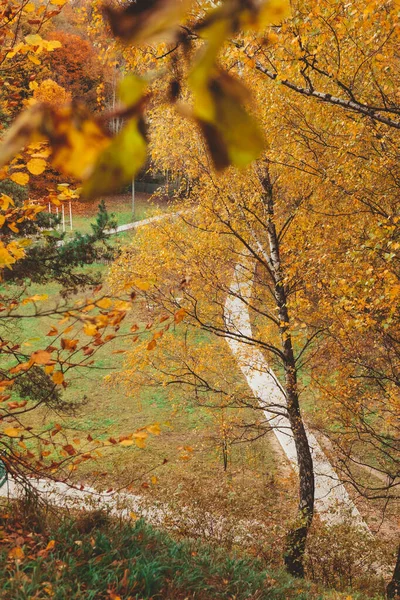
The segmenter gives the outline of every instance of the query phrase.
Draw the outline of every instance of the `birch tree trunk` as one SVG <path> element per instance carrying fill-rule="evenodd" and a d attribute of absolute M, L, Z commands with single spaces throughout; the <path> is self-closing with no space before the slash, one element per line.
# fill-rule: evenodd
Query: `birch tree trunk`
<path fill-rule="evenodd" d="M 313 463 L 310 449 L 300 409 L 297 381 L 297 371 L 290 330 L 290 318 L 287 304 L 288 296 L 284 281 L 283 271 L 280 256 L 279 239 L 274 220 L 274 207 L 273 188 L 267 170 L 260 179 L 264 190 L 264 201 L 267 213 L 267 226 L 270 260 L 274 289 L 274 294 L 279 316 L 281 341 L 284 359 L 283 363 L 285 374 L 285 390 L 287 398 L 287 408 L 289 420 L 296 448 L 299 471 L 299 500 L 297 516 L 294 523 L 287 536 L 286 546 L 284 557 L 286 568 L 291 575 L 298 577 L 304 577 L 304 555 L 307 537 L 313 519 L 315 488 Z"/>

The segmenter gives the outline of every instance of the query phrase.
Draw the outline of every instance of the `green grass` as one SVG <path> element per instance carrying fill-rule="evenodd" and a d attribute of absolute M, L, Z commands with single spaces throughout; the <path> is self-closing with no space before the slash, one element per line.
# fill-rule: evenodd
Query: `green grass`
<path fill-rule="evenodd" d="M 186 600 L 323 600 L 345 598 L 338 594 L 320 591 L 316 586 L 301 580 L 294 580 L 282 571 L 270 571 L 260 561 L 224 552 L 214 547 L 191 541 L 177 541 L 165 533 L 157 531 L 140 521 L 133 525 L 99 524 L 102 515 L 87 516 L 74 521 L 65 521 L 59 526 L 43 535 L 31 533 L 22 546 L 24 558 L 17 560 L 8 558 L 11 544 L 4 545 L 0 554 L 1 573 L 0 578 L 1 597 L 5 600 L 24 600 L 28 598 L 52 598 L 56 600 L 147 599 Z M 54 548 L 40 553 L 54 539 Z"/>
<path fill-rule="evenodd" d="M 162 433 L 159 437 L 150 436 L 144 451 L 134 447 L 124 448 L 119 446 L 107 447 L 99 461 L 83 463 L 74 475 L 76 480 L 92 483 L 93 471 L 103 473 L 100 479 L 96 476 L 96 485 L 103 487 L 128 485 L 134 478 L 137 486 L 151 478 L 145 475 L 152 469 L 159 480 L 157 486 L 151 490 L 155 497 L 170 498 L 177 488 L 189 490 L 195 485 L 201 493 L 208 493 L 207 503 L 217 509 L 216 503 L 212 496 L 217 485 L 222 502 L 227 492 L 224 486 L 235 491 L 238 506 L 244 507 L 250 499 L 252 488 L 259 490 L 259 503 L 253 503 L 254 515 L 265 506 L 264 489 L 264 473 L 269 477 L 277 472 L 275 454 L 268 439 L 261 439 L 252 444 L 241 444 L 232 446 L 228 473 L 224 473 L 221 451 L 218 446 L 218 422 L 211 412 L 190 402 L 182 389 L 174 388 L 173 404 L 169 388 L 144 388 L 127 393 L 122 384 L 110 387 L 103 380 L 104 375 L 111 374 L 123 366 L 123 355 L 111 352 L 122 347 L 122 341 L 114 340 L 95 355 L 95 363 L 89 368 L 72 369 L 67 376 L 68 387 L 63 393 L 63 399 L 73 406 L 83 402 L 74 414 L 53 413 L 45 408 L 33 411 L 23 418 L 27 425 L 49 428 L 50 424 L 60 423 L 67 438 L 86 440 L 88 433 L 102 440 L 127 434 L 152 423 L 159 422 Z M 34 316 L 20 321 L 12 337 L 18 339 L 27 353 L 47 346 L 52 338 L 45 337 L 51 326 L 59 328 L 58 319 L 47 317 L 40 319 Z M 48 300 L 37 304 L 40 309 L 54 307 L 60 300 L 60 286 L 53 284 L 43 286 L 34 284 L 29 287 L 28 296 L 48 294 Z M 132 322 L 137 322 L 142 329 L 147 321 L 135 303 L 128 323 L 121 327 L 120 333 L 128 330 Z M 91 265 L 83 269 L 105 275 L 107 268 L 103 265 Z M 208 342 L 206 334 L 200 331 L 194 336 L 196 345 Z M 33 313 L 32 303 L 18 309 L 27 314 Z M 185 457 L 184 447 L 193 447 L 189 462 Z M 85 297 L 91 293 L 82 292 L 70 301 Z M 273 504 L 276 490 L 271 490 L 269 504 Z M 255 420 L 249 408 L 248 420 Z M 67 337 L 78 337 L 72 331 Z M 174 335 L 180 335 L 178 327 Z"/>

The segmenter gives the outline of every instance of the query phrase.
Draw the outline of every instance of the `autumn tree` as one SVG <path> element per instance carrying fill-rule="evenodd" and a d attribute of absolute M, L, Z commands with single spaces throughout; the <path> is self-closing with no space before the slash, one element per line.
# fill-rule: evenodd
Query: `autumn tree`
<path fill-rule="evenodd" d="M 108 87 L 109 83 L 105 78 L 104 68 L 100 62 L 95 50 L 89 41 L 83 39 L 78 35 L 55 30 L 47 33 L 47 39 L 59 42 L 60 46 L 49 57 L 46 66 L 50 79 L 54 78 L 55 82 L 62 87 L 77 101 L 83 102 L 93 110 L 97 107 L 97 90 L 99 86 Z"/>
<path fill-rule="evenodd" d="M 259 263 L 267 298 L 261 305 L 249 304 L 255 312 L 260 311 L 270 326 L 252 341 L 281 361 L 301 469 L 299 516 L 306 518 L 293 529 L 301 544 L 289 543 L 288 564 L 293 573 L 302 574 L 302 552 L 313 509 L 313 482 L 298 406 L 298 371 L 312 355 L 319 359 L 332 350 L 330 371 L 346 383 L 332 413 L 346 425 L 346 436 L 358 431 L 350 426 L 345 410 L 354 411 L 354 379 L 370 383 L 373 371 L 378 372 L 394 415 L 397 410 L 393 372 L 389 375 L 398 358 L 395 301 L 397 297 L 396 244 L 395 198 L 397 193 L 398 128 L 396 24 L 396 3 L 366 2 L 363 8 L 347 2 L 294 3 L 291 19 L 285 3 L 227 1 L 215 6 L 159 2 L 106 7 L 112 32 L 121 41 L 136 47 L 126 64 L 140 63 L 137 47 L 162 41 L 158 48 L 145 53 L 157 69 L 146 78 L 129 75 L 120 84 L 121 107 L 99 120 L 71 108 L 62 112 L 39 105 L 15 125 L 4 142 L 3 161 L 7 161 L 34 137 L 51 141 L 53 165 L 84 181 L 84 193 L 89 196 L 130 181 L 145 161 L 147 147 L 146 110 L 155 133 L 151 138 L 152 157 L 161 167 L 173 169 L 178 154 L 180 172 L 188 170 L 194 190 L 193 199 L 199 206 L 195 223 L 188 224 L 199 233 L 199 241 L 166 226 L 157 230 L 163 242 L 156 265 L 145 242 L 138 242 L 145 258 L 142 265 L 133 264 L 141 289 L 165 303 L 171 314 L 184 309 L 189 314 L 189 325 L 229 337 L 222 313 L 234 264 L 250 255 Z M 214 175 L 228 166 L 244 167 L 263 153 L 265 137 L 269 143 L 266 176 L 251 170 L 245 175 Z M 357 417 L 380 406 L 378 377 L 364 388 Z M 167 262 L 165 247 L 181 261 L 180 273 L 175 262 L 167 273 L 160 257 Z M 256 120 L 250 110 L 245 83 L 259 101 Z M 124 121 L 123 129 L 113 138 L 107 125 L 116 117 Z M 372 357 L 367 355 L 369 334 L 379 332 L 379 342 Z M 320 385 L 327 375 L 315 359 L 313 368 Z M 157 351 L 166 335 L 152 339 L 147 351 Z M 181 275 L 179 290 L 183 303 L 175 292 L 177 272 Z M 187 255 L 192 257 L 190 274 L 186 274 Z M 153 271 L 156 289 L 147 285 Z M 86 147 L 85 161 L 75 158 Z M 253 269 L 244 270 L 250 285 Z M 265 34 L 261 42 L 254 30 L 259 29 Z M 126 282 L 137 285 L 127 272 Z M 124 258 L 131 269 L 129 252 Z M 168 132 L 180 133 L 174 140 Z M 157 118 L 157 105 L 163 110 Z M 378 294 L 390 300 L 385 304 Z"/>

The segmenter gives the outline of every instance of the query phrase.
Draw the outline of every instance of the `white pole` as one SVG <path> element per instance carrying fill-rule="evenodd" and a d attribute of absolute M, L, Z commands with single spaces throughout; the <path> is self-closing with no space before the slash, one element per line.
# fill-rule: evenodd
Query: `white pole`
<path fill-rule="evenodd" d="M 64 233 L 65 231 L 65 215 L 64 204 L 62 204 L 62 229 Z"/>
<path fill-rule="evenodd" d="M 51 203 L 48 203 L 48 211 L 51 215 Z"/>
<path fill-rule="evenodd" d="M 57 205 L 56 210 L 56 215 L 58 219 L 59 213 L 59 209 Z M 57 222 L 57 230 L 59 230 L 59 222 Z"/>
<path fill-rule="evenodd" d="M 133 177 L 132 182 L 132 218 L 134 221 L 135 207 L 135 181 Z"/>
<path fill-rule="evenodd" d="M 73 228 L 72 213 L 72 208 L 71 201 L 69 201 L 69 206 L 70 222 L 70 229 L 72 232 Z"/>

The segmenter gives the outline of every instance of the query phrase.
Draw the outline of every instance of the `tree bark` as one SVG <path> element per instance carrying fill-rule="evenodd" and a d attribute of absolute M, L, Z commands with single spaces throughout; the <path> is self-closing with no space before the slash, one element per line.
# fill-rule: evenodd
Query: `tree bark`
<path fill-rule="evenodd" d="M 270 262 L 274 281 L 274 295 L 278 310 L 280 325 L 280 334 L 284 359 L 285 381 L 285 388 L 287 399 L 287 410 L 290 424 L 296 447 L 299 471 L 299 500 L 297 516 L 293 525 L 287 536 L 284 558 L 286 569 L 292 575 L 298 577 L 304 577 L 304 555 L 307 537 L 313 519 L 315 488 L 313 463 L 310 449 L 300 409 L 297 381 L 297 371 L 290 330 L 290 321 L 287 303 L 288 295 L 284 280 L 280 256 L 279 240 L 274 221 L 274 204 L 272 184 L 270 180 L 268 171 L 266 171 L 260 180 L 264 190 L 264 201 L 267 212 L 267 226 L 269 245 Z"/>
<path fill-rule="evenodd" d="M 387 598 L 391 600 L 393 599 L 400 598 L 400 546 L 399 544 L 398 551 L 396 565 L 394 570 L 392 579 L 386 588 Z"/>

